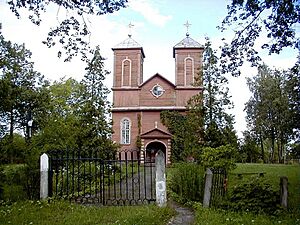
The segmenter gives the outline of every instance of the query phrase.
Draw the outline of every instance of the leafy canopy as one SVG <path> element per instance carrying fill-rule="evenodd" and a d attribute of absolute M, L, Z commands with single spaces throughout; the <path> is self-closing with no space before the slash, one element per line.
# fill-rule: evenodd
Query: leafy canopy
<path fill-rule="evenodd" d="M 231 4 L 227 5 L 228 13 L 219 28 L 222 32 L 229 29 L 234 31 L 234 37 L 229 43 L 225 42 L 222 49 L 222 68 L 223 72 L 229 72 L 236 76 L 240 75 L 239 67 L 242 66 L 245 60 L 250 61 L 252 66 L 257 66 L 261 58 L 258 53 L 257 46 L 260 42 L 262 37 L 267 38 L 260 47 L 267 50 L 271 54 L 275 53 L 279 54 L 284 48 L 289 47 L 300 49 L 300 40 L 296 33 L 297 26 L 299 26 L 300 20 L 300 2 L 296 0 L 232 0 Z"/>
<path fill-rule="evenodd" d="M 20 19 L 22 9 L 25 9 L 28 13 L 28 17 L 33 24 L 40 25 L 42 22 L 41 15 L 46 12 L 49 8 L 54 6 L 57 7 L 57 16 L 61 10 L 66 10 L 65 17 L 62 21 L 59 21 L 57 27 L 49 30 L 47 39 L 42 42 L 50 48 L 58 44 L 62 50 L 58 50 L 58 57 L 64 57 L 65 61 L 69 61 L 75 56 L 81 53 L 83 61 L 87 59 L 87 52 L 91 51 L 89 44 L 89 40 L 91 33 L 89 29 L 89 20 L 85 17 L 88 15 L 93 15 L 97 16 L 105 14 L 109 14 L 119 10 L 122 8 L 126 7 L 127 0 L 103 0 L 97 1 L 87 0 L 79 1 L 57 0 L 49 0 L 45 1 L 37 0 L 30 1 L 16 0 L 11 0 L 6 3 L 8 3 L 12 12 Z"/>

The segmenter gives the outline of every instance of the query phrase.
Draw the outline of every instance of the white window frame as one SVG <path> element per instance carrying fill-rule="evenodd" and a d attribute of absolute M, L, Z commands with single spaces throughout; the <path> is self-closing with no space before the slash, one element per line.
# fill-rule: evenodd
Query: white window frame
<path fill-rule="evenodd" d="M 120 122 L 120 144 L 128 144 L 126 145 L 130 144 L 131 136 L 131 122 L 129 118 L 123 118 Z"/>

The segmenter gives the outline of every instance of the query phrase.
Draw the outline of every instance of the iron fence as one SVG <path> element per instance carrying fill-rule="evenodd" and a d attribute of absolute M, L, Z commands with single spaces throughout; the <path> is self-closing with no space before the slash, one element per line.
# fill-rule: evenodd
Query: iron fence
<path fill-rule="evenodd" d="M 103 159 L 98 151 L 93 151 L 83 152 L 79 150 L 67 150 L 63 151 L 52 151 L 48 153 L 50 159 L 49 182 L 49 196 L 68 199 L 73 202 L 92 204 L 109 205 L 134 205 L 155 202 L 155 164 L 153 164 L 151 159 L 146 161 L 141 160 L 139 151 L 125 151 L 119 152 L 110 159 Z"/>
<path fill-rule="evenodd" d="M 212 187 L 211 193 L 210 204 L 212 206 L 217 206 L 225 195 L 227 188 L 227 174 L 225 169 L 221 168 L 210 168 L 213 174 Z"/>

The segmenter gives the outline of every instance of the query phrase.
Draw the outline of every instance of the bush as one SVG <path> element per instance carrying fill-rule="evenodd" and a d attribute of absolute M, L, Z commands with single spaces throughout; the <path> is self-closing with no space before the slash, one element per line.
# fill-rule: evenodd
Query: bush
<path fill-rule="evenodd" d="M 248 179 L 237 185 L 228 193 L 227 200 L 223 205 L 225 208 L 236 211 L 251 211 L 257 213 L 263 212 L 269 214 L 274 214 L 280 209 L 279 202 L 279 192 L 274 190 L 271 185 L 267 183 L 260 178 L 253 179 Z"/>
<path fill-rule="evenodd" d="M 224 145 L 226 146 L 222 146 L 215 148 L 207 147 L 203 147 L 201 155 L 199 156 L 200 160 L 200 163 L 206 168 L 221 168 L 226 170 L 226 171 L 234 169 L 236 167 L 235 160 L 236 149 L 233 147 L 229 145 Z"/>
<path fill-rule="evenodd" d="M 203 167 L 197 164 L 193 163 L 179 163 L 181 164 L 176 164 L 174 170 L 172 174 L 170 174 L 169 181 L 169 185 L 171 193 L 170 193 L 178 202 L 185 203 L 189 201 L 198 201 L 202 202 L 203 196 L 204 171 Z"/>

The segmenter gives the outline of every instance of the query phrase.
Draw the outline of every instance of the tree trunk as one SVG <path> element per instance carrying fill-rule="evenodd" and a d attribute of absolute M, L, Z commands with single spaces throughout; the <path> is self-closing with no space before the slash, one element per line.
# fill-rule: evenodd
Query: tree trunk
<path fill-rule="evenodd" d="M 261 157 L 263 161 L 264 164 L 265 162 L 264 151 L 263 140 L 261 132 L 260 132 L 259 136 L 261 149 Z"/>

